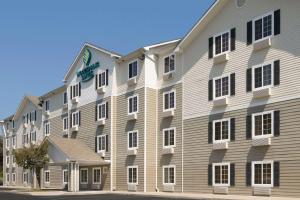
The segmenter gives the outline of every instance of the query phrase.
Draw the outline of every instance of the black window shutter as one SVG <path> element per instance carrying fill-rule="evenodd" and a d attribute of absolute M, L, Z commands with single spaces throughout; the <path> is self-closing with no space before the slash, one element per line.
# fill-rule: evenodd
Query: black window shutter
<path fill-rule="evenodd" d="M 110 70 L 106 69 L 106 86 L 108 86 L 109 82 L 109 71 Z"/>
<path fill-rule="evenodd" d="M 231 42 L 231 51 L 234 51 L 235 50 L 236 36 L 236 28 L 232 28 L 230 32 Z"/>
<path fill-rule="evenodd" d="M 248 115 L 246 121 L 246 138 L 247 140 L 252 139 L 252 115 Z"/>
<path fill-rule="evenodd" d="M 72 86 L 70 86 L 70 99 L 72 99 Z"/>
<path fill-rule="evenodd" d="M 230 137 L 231 141 L 235 141 L 235 118 L 231 118 L 230 121 L 230 132 L 231 136 L 230 134 L 231 139 Z"/>
<path fill-rule="evenodd" d="M 98 121 L 98 105 L 96 105 L 95 108 L 95 121 Z"/>
<path fill-rule="evenodd" d="M 280 162 L 278 161 L 274 161 L 274 165 L 273 168 L 274 166 L 273 173 L 274 187 L 279 187 L 280 185 Z"/>
<path fill-rule="evenodd" d="M 251 183 L 252 181 L 251 182 L 252 177 L 251 164 L 249 161 L 246 165 L 246 186 L 250 186 L 253 184 Z"/>
<path fill-rule="evenodd" d="M 212 144 L 213 140 L 213 124 L 214 123 L 210 122 L 208 124 L 208 144 Z"/>
<path fill-rule="evenodd" d="M 98 140 L 97 135 L 95 138 L 95 152 L 97 153 L 98 152 L 97 148 L 98 144 L 97 146 Z"/>
<path fill-rule="evenodd" d="M 30 111 L 29 118 L 30 123 L 32 120 L 32 113 Z"/>
<path fill-rule="evenodd" d="M 247 72 L 246 77 L 246 92 L 248 92 L 252 91 L 252 68 L 248 68 L 246 74 Z"/>
<path fill-rule="evenodd" d="M 253 44 L 252 43 L 252 37 L 253 39 L 252 32 L 252 21 L 248 21 L 250 22 L 247 22 L 247 45 Z"/>
<path fill-rule="evenodd" d="M 79 126 L 81 126 L 81 111 L 79 111 Z"/>
<path fill-rule="evenodd" d="M 276 60 L 275 62 L 274 60 L 274 85 L 279 85 L 280 83 L 280 60 Z"/>
<path fill-rule="evenodd" d="M 208 55 L 209 59 L 213 57 L 213 37 L 211 37 L 211 39 L 210 37 L 208 41 L 209 45 L 209 50 Z"/>
<path fill-rule="evenodd" d="M 230 165 L 230 186 L 235 186 L 235 165 L 236 164 L 232 163 Z"/>
<path fill-rule="evenodd" d="M 274 126 L 273 124 L 274 128 L 274 136 L 276 137 L 280 136 L 280 111 L 278 110 L 276 111 L 274 111 Z"/>
<path fill-rule="evenodd" d="M 79 96 L 81 96 L 81 82 L 79 82 Z"/>
<path fill-rule="evenodd" d="M 70 114 L 70 120 L 69 118 L 70 123 L 69 126 L 71 129 L 72 125 L 72 114 Z"/>
<path fill-rule="evenodd" d="M 108 147 L 108 135 L 106 135 L 106 151 L 107 153 L 109 148 Z"/>
<path fill-rule="evenodd" d="M 99 89 L 98 88 L 98 74 L 96 74 L 95 77 L 95 90 Z"/>
<path fill-rule="evenodd" d="M 230 76 L 230 84 L 231 96 L 234 96 L 235 94 L 235 73 L 232 73 Z"/>
<path fill-rule="evenodd" d="M 213 80 L 209 80 L 208 85 L 208 99 L 209 101 L 213 100 Z"/>
<path fill-rule="evenodd" d="M 34 114 L 34 121 L 37 121 L 37 111 L 35 109 Z"/>
<path fill-rule="evenodd" d="M 278 11 L 277 9 L 274 13 L 274 35 L 276 35 L 280 34 L 281 24 L 280 19 L 281 21 L 280 17 L 281 19 L 280 14 L 280 8 Z"/>
<path fill-rule="evenodd" d="M 212 186 L 212 174 L 213 176 L 212 171 L 212 164 L 209 164 L 208 167 L 208 185 L 211 186 Z"/>
<path fill-rule="evenodd" d="M 109 106 L 107 101 L 106 103 L 106 119 L 108 119 L 109 115 Z"/>

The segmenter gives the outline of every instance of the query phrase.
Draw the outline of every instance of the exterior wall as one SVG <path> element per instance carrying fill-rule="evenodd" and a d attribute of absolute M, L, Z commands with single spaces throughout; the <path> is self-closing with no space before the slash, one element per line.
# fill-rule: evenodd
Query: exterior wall
<path fill-rule="evenodd" d="M 175 178 L 176 182 L 174 188 L 175 192 L 181 192 L 182 190 L 182 131 L 182 84 L 178 84 L 168 87 L 159 90 L 158 99 L 158 123 L 157 130 L 158 128 L 157 147 L 158 154 L 157 161 L 157 177 L 158 187 L 160 191 L 163 191 L 163 165 L 176 165 L 175 172 Z M 171 90 L 175 90 L 176 96 L 176 106 L 173 118 L 171 117 L 163 118 L 162 114 L 163 112 L 163 93 Z M 163 129 L 169 128 L 173 128 L 173 126 L 176 130 L 176 134 L 175 139 L 176 143 L 176 147 L 174 147 L 174 154 L 162 154 L 163 146 Z"/>
<path fill-rule="evenodd" d="M 300 74 L 299 70 L 295 70 L 294 66 L 299 66 L 300 62 L 299 37 L 296 33 L 300 31 L 299 21 L 295 20 L 299 15 L 299 10 L 300 2 L 291 0 L 283 1 L 274 0 L 270 1 L 264 1 L 254 0 L 252 1 L 247 1 L 245 5 L 241 8 L 237 8 L 234 1 L 229 1 L 222 9 L 214 19 L 212 19 L 202 32 L 198 34 L 197 38 L 184 50 L 183 57 L 184 61 L 183 64 L 184 95 L 185 99 L 183 109 L 184 119 L 203 116 L 215 113 L 244 108 L 251 106 L 266 104 L 267 103 L 290 99 L 299 96 L 298 92 L 300 87 L 299 78 Z M 272 96 L 267 100 L 253 100 L 251 92 L 246 93 L 246 69 L 267 61 L 277 60 L 280 59 L 280 86 L 272 88 Z M 255 52 L 252 45 L 246 46 L 247 26 L 247 22 L 266 13 L 281 8 L 281 34 L 277 35 L 272 38 L 272 47 Z M 226 73 L 236 73 L 236 95 L 229 98 L 229 105 L 223 109 L 213 109 L 212 102 L 208 102 L 208 80 Z M 213 59 L 208 59 L 208 39 L 213 35 L 230 29 L 236 27 L 236 50 L 229 53 L 229 61 L 224 64 L 217 65 L 213 65 Z"/>
<path fill-rule="evenodd" d="M 88 167 L 80 167 L 80 169 L 85 168 L 83 169 L 88 169 L 88 182 L 89 183 L 85 184 L 80 183 L 80 179 L 79 182 L 80 186 L 80 190 L 110 190 L 110 173 L 104 174 L 103 171 L 103 165 L 102 167 L 98 166 L 90 166 Z M 101 182 L 102 183 L 98 184 L 93 183 L 93 168 L 98 168 L 100 167 L 101 169 Z M 79 173 L 80 175 L 80 171 L 79 169 Z"/>
<path fill-rule="evenodd" d="M 298 158 L 300 153 L 299 148 L 300 142 L 300 138 L 296 132 L 300 127 L 297 119 L 300 114 L 300 99 L 293 100 L 270 104 L 246 109 L 242 109 L 230 112 L 214 115 L 184 120 L 184 169 L 183 173 L 184 177 L 184 192 L 212 193 L 212 187 L 208 185 L 208 179 L 207 170 L 210 163 L 228 162 L 235 163 L 235 186 L 229 188 L 229 194 L 252 195 L 252 187 L 246 187 L 246 162 L 268 160 L 280 161 L 280 187 L 274 187 L 272 190 L 272 196 L 290 196 L 299 197 L 300 176 L 299 172 L 300 162 Z M 246 116 L 255 113 L 270 110 L 280 110 L 280 136 L 272 138 L 272 144 L 268 147 L 251 147 L 251 140 L 246 140 Z M 208 144 L 208 121 L 221 118 L 235 118 L 236 123 L 235 134 L 235 141 L 229 142 L 229 150 L 212 151 L 212 144 Z"/>
<path fill-rule="evenodd" d="M 124 191 L 128 189 L 127 184 L 127 167 L 129 166 L 138 165 L 138 182 L 137 191 L 144 191 L 144 129 L 144 100 L 144 88 L 131 92 L 124 94 L 117 97 L 116 102 L 116 108 L 118 111 L 116 118 L 117 123 L 116 126 L 116 173 L 116 190 Z M 127 142 L 128 140 L 127 131 L 138 130 L 138 148 L 136 156 L 127 156 L 127 152 L 128 146 Z M 138 109 L 137 120 L 127 121 L 128 106 L 128 97 L 136 94 L 138 95 Z"/>
<path fill-rule="evenodd" d="M 67 189 L 67 185 L 63 183 L 63 170 L 68 169 L 66 165 L 49 164 L 49 165 L 45 167 L 42 171 L 41 176 L 41 188 L 46 189 Z M 45 183 L 45 171 L 48 170 L 50 171 L 50 181 L 49 183 Z"/>

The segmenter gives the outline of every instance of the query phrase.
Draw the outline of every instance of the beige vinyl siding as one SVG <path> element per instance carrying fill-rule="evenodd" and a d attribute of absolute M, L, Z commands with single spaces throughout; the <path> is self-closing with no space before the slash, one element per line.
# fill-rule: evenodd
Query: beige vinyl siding
<path fill-rule="evenodd" d="M 300 127 L 299 121 L 297 120 L 300 116 L 300 99 L 293 100 L 240 110 L 217 115 L 203 117 L 184 120 L 184 172 L 184 192 L 212 193 L 212 187 L 208 186 L 207 173 L 209 163 L 218 162 L 231 162 L 236 164 L 236 186 L 229 189 L 230 194 L 252 195 L 252 187 L 246 187 L 245 173 L 246 163 L 252 161 L 269 160 L 280 161 L 280 187 L 276 187 L 272 189 L 272 196 L 292 196 L 299 197 L 300 175 L 299 171 L 300 165 L 300 161 L 299 157 L 300 153 L 299 147 L 300 143 L 300 138 L 297 132 Z M 246 140 L 246 117 L 248 114 L 270 110 L 280 110 L 280 137 L 272 137 L 272 145 L 269 147 L 251 147 L 252 140 Z M 236 124 L 235 141 L 229 143 L 229 149 L 226 151 L 212 151 L 212 144 L 208 144 L 208 121 L 214 119 L 221 117 L 226 118 L 235 118 Z"/>
<path fill-rule="evenodd" d="M 116 127 L 117 109 L 117 102 L 116 104 L 117 99 L 118 98 L 113 96 L 111 102 L 111 110 L 112 130 L 112 138 L 113 138 L 111 142 L 112 142 L 113 146 L 111 150 L 113 151 L 112 154 L 110 169 L 111 171 L 111 185 L 110 190 L 112 190 L 116 188 L 116 159 L 117 151 L 116 138 L 116 134 L 117 130 Z"/>
<path fill-rule="evenodd" d="M 158 155 L 157 160 L 158 164 L 157 169 L 157 175 L 158 187 L 160 191 L 163 191 L 163 165 L 176 165 L 176 179 L 175 192 L 182 192 L 182 84 L 178 84 L 176 85 L 159 90 L 158 99 L 158 127 L 157 147 Z M 172 127 L 176 128 L 176 147 L 174 147 L 174 154 L 172 155 L 169 154 L 165 155 L 162 154 L 163 144 L 163 129 L 168 128 L 172 128 Z M 164 118 L 162 117 L 164 101 L 163 103 L 163 93 L 171 90 L 175 90 L 176 96 L 176 107 L 175 112 L 173 117 Z"/>
<path fill-rule="evenodd" d="M 66 169 L 66 166 L 62 165 L 53 165 L 51 164 L 47 166 L 42 170 L 41 178 L 42 182 L 41 181 L 42 188 L 49 189 L 64 189 L 65 187 L 65 185 L 63 183 L 63 169 Z M 45 183 L 45 171 L 48 170 L 50 171 L 50 183 Z"/>
<path fill-rule="evenodd" d="M 117 120 L 116 129 L 116 189 L 120 191 L 125 191 L 128 189 L 127 184 L 127 166 L 138 165 L 138 183 L 137 190 L 143 193 L 144 189 L 144 88 L 131 92 L 118 96 L 116 101 L 117 107 L 116 106 L 117 111 L 116 122 Z M 138 148 L 136 156 L 127 156 L 127 131 L 138 130 Z M 138 95 L 138 112 L 136 121 L 127 121 L 128 109 L 128 97 L 136 94 Z"/>
<path fill-rule="evenodd" d="M 299 95 L 300 84 L 299 80 L 300 74 L 300 70 L 295 70 L 300 64 L 300 53 L 299 44 L 300 40 L 297 33 L 300 33 L 300 28 L 298 19 L 300 15 L 299 14 L 300 1 L 288 0 L 283 1 L 273 0 L 264 1 L 256 0 L 246 1 L 246 5 L 241 8 L 236 8 L 236 1 L 229 1 L 205 27 L 185 50 L 183 54 L 184 94 L 185 98 L 184 107 L 184 119 L 188 118 L 204 116 L 214 112 L 220 112 L 252 106 L 258 103 L 263 104 L 268 102 L 264 100 L 256 100 L 252 98 L 252 93 L 246 93 L 246 69 L 267 61 L 280 60 L 280 85 L 272 88 L 272 95 L 268 101 L 279 101 L 285 98 L 292 98 Z M 281 9 L 281 34 L 277 35 L 272 38 L 272 47 L 258 51 L 253 51 L 253 45 L 246 46 L 247 26 L 247 22 L 268 12 Z M 236 95 L 229 98 L 229 105 L 224 109 L 213 109 L 212 102 L 208 102 L 208 80 L 221 75 L 231 73 L 236 73 Z M 236 50 L 229 53 L 229 61 L 218 65 L 213 65 L 213 59 L 208 59 L 208 39 L 215 34 L 228 30 L 235 27 L 236 29 Z"/>
<path fill-rule="evenodd" d="M 155 192 L 156 174 L 156 169 L 155 171 L 156 165 L 156 129 L 157 115 L 156 117 L 157 111 L 156 112 L 157 102 L 157 90 L 148 88 L 146 88 L 146 111 L 146 140 L 147 144 L 146 151 L 146 163 L 147 169 L 146 167 L 147 173 L 146 171 L 147 183 L 147 192 Z"/>
<path fill-rule="evenodd" d="M 80 190 L 109 190 L 110 188 L 110 173 L 106 174 L 103 174 L 103 165 L 102 167 L 98 166 L 89 166 L 87 167 L 80 167 L 79 172 L 79 184 Z M 93 183 L 93 168 L 100 168 L 101 170 L 101 182 L 102 183 L 98 184 Z M 86 184 L 81 184 L 80 169 L 87 169 L 88 171 L 88 183 Z"/>

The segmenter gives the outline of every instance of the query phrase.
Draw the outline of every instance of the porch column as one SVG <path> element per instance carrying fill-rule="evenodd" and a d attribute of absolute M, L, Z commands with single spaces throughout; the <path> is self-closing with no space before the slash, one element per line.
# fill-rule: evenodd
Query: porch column
<path fill-rule="evenodd" d="M 68 191 L 71 192 L 78 192 L 79 190 L 79 164 L 76 162 L 73 161 L 68 163 Z"/>

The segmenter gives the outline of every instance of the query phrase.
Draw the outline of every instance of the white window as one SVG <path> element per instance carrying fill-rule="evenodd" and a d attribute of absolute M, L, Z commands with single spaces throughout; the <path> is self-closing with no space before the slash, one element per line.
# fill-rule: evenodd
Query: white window
<path fill-rule="evenodd" d="M 23 143 L 24 145 L 28 145 L 29 143 L 29 133 L 24 133 L 23 136 Z"/>
<path fill-rule="evenodd" d="M 64 92 L 63 95 L 63 105 L 66 105 L 68 102 L 68 97 L 67 92 Z"/>
<path fill-rule="evenodd" d="M 175 70 L 175 55 L 173 54 L 164 58 L 164 72 L 165 74 L 171 72 Z"/>
<path fill-rule="evenodd" d="M 66 184 L 68 183 L 68 170 L 63 170 L 63 183 Z"/>
<path fill-rule="evenodd" d="M 6 165 L 9 166 L 10 162 L 10 156 L 6 156 Z"/>
<path fill-rule="evenodd" d="M 271 37 L 273 35 L 274 19 L 273 12 L 271 13 L 269 13 L 263 16 L 261 16 L 253 20 L 253 30 L 254 40 L 257 41 L 261 40 L 265 38 Z"/>
<path fill-rule="evenodd" d="M 168 110 L 175 109 L 176 105 L 176 96 L 175 91 L 171 91 L 163 93 L 164 107 L 164 111 Z"/>
<path fill-rule="evenodd" d="M 16 136 L 13 136 L 12 139 L 12 148 L 15 149 L 16 147 Z"/>
<path fill-rule="evenodd" d="M 9 138 L 6 138 L 6 149 L 9 149 L 10 147 L 10 142 Z"/>
<path fill-rule="evenodd" d="M 101 182 L 101 168 L 93 168 L 93 184 L 100 184 Z"/>
<path fill-rule="evenodd" d="M 261 138 L 272 137 L 273 135 L 273 119 L 274 112 L 272 111 L 266 111 L 268 112 L 258 113 L 252 114 L 252 138 L 256 139 L 257 138 Z"/>
<path fill-rule="evenodd" d="M 71 87 L 71 99 L 76 98 L 74 97 L 79 97 L 80 95 L 81 86 L 80 83 L 77 84 L 69 87 Z"/>
<path fill-rule="evenodd" d="M 30 133 L 31 135 L 30 139 L 32 143 L 35 143 L 36 141 L 36 131 L 34 131 Z"/>
<path fill-rule="evenodd" d="M 100 135 L 98 136 L 97 137 L 97 152 L 101 152 L 106 151 L 106 139 L 107 135 Z"/>
<path fill-rule="evenodd" d="M 83 184 L 87 184 L 88 182 L 88 169 L 84 168 L 85 169 L 80 169 L 80 183 Z"/>
<path fill-rule="evenodd" d="M 24 184 L 28 183 L 28 172 L 23 172 L 23 183 L 26 183 Z"/>
<path fill-rule="evenodd" d="M 226 32 L 218 34 L 215 36 L 214 37 L 214 54 L 215 56 L 225 53 L 229 51 L 230 37 L 230 33 L 231 32 L 227 31 Z"/>
<path fill-rule="evenodd" d="M 176 129 L 174 128 L 167 128 L 169 129 L 164 129 L 163 132 L 163 147 L 166 148 L 171 147 L 175 147 L 176 145 Z"/>
<path fill-rule="evenodd" d="M 12 182 L 15 183 L 16 181 L 16 173 L 12 173 Z"/>
<path fill-rule="evenodd" d="M 9 183 L 10 181 L 10 174 L 8 172 L 6 175 L 6 182 Z"/>
<path fill-rule="evenodd" d="M 214 99 L 218 99 L 223 98 L 229 96 L 230 86 L 230 80 L 229 76 L 225 75 L 227 76 L 217 77 L 213 79 L 213 83 Z"/>
<path fill-rule="evenodd" d="M 50 171 L 48 170 L 46 171 L 45 172 L 45 183 L 50 183 Z"/>
<path fill-rule="evenodd" d="M 67 131 L 69 127 L 69 119 L 70 118 L 66 117 L 64 118 L 63 119 L 63 131 Z"/>
<path fill-rule="evenodd" d="M 98 108 L 97 114 L 98 112 L 98 119 L 97 117 L 98 120 L 105 119 L 107 115 L 106 114 L 106 102 L 99 104 L 98 105 L 97 109 Z"/>
<path fill-rule="evenodd" d="M 138 166 L 128 166 L 127 169 L 127 176 L 128 178 L 127 177 L 128 184 L 138 184 Z"/>
<path fill-rule="evenodd" d="M 79 119 L 80 121 L 79 116 L 79 111 L 75 112 L 73 112 L 72 115 L 72 127 L 80 126 L 79 125 Z"/>
<path fill-rule="evenodd" d="M 45 135 L 48 136 L 50 135 L 50 122 L 46 122 L 48 123 L 45 123 L 45 129 L 44 127 Z"/>
<path fill-rule="evenodd" d="M 213 163 L 213 186 L 229 186 L 230 184 L 230 163 Z"/>
<path fill-rule="evenodd" d="M 137 60 L 130 63 L 129 64 L 129 74 L 128 72 L 129 76 L 129 79 L 133 78 L 137 76 L 138 65 L 138 61 Z"/>
<path fill-rule="evenodd" d="M 176 181 L 175 178 L 175 166 L 171 165 L 167 166 L 163 166 L 163 184 L 169 184 L 174 185 Z"/>
<path fill-rule="evenodd" d="M 12 129 L 15 129 L 15 122 L 16 121 L 12 120 Z"/>
<path fill-rule="evenodd" d="M 137 113 L 138 111 L 138 96 L 131 96 L 133 97 L 129 97 L 128 100 L 128 114 Z"/>
<path fill-rule="evenodd" d="M 252 162 L 252 186 L 260 186 L 273 187 L 273 161 L 254 161 L 256 162 Z"/>
<path fill-rule="evenodd" d="M 266 64 L 256 66 L 252 68 L 253 72 L 252 70 L 253 77 L 252 75 L 253 81 L 252 80 L 253 85 L 253 90 L 257 90 L 270 87 L 273 85 L 273 79 L 274 75 L 273 70 L 273 62 L 269 62 L 271 63 L 264 63 Z"/>
<path fill-rule="evenodd" d="M 98 83 L 97 88 L 100 88 L 106 86 L 106 71 L 104 71 L 96 76 L 98 76 Z"/>
<path fill-rule="evenodd" d="M 30 122 L 35 122 L 37 119 L 37 114 L 36 110 L 31 112 L 30 112 L 29 116 L 30 120 Z"/>
<path fill-rule="evenodd" d="M 11 158 L 12 156 L 12 164 L 15 165 L 16 164 L 16 160 L 15 156 L 12 155 Z"/>
<path fill-rule="evenodd" d="M 224 142 L 230 141 L 230 119 L 223 119 L 221 120 L 214 120 L 213 123 L 213 143 Z"/>
<path fill-rule="evenodd" d="M 45 110 L 48 111 L 50 110 L 50 100 L 46 100 L 45 103 Z"/>
<path fill-rule="evenodd" d="M 137 149 L 138 147 L 138 131 L 132 131 L 128 132 L 128 148 L 129 150 L 133 149 Z"/>

